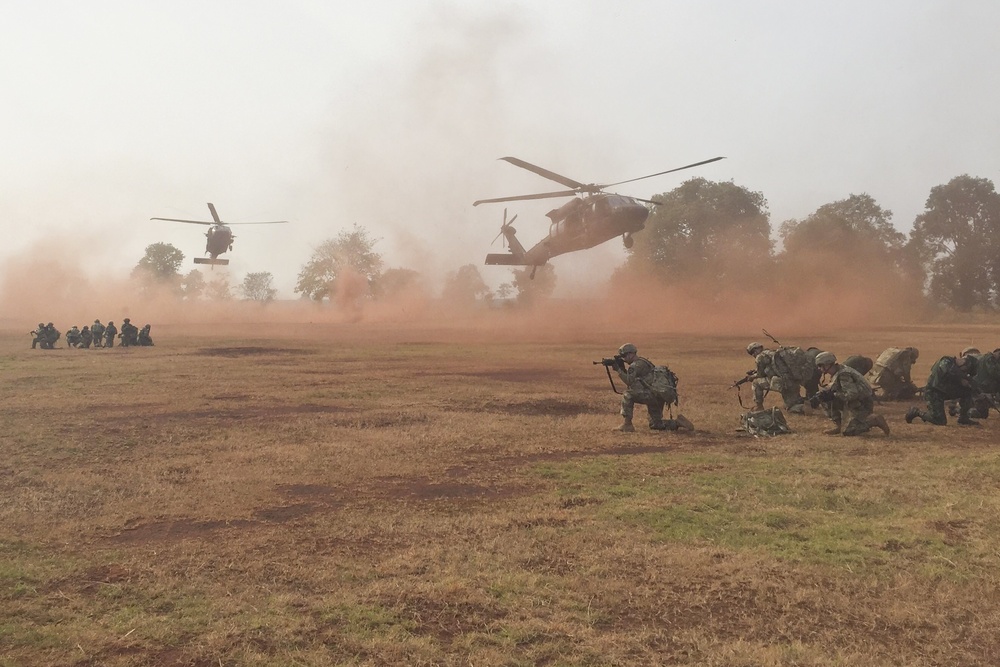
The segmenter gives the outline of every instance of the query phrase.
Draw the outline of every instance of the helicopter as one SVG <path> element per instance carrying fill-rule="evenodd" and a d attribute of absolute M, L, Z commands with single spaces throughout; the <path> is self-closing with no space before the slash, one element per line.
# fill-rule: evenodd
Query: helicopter
<path fill-rule="evenodd" d="M 516 236 L 516 229 L 511 226 L 517 216 L 508 220 L 506 208 L 500 230 L 494 241 L 502 236 L 510 252 L 487 254 L 485 265 L 532 266 L 531 279 L 539 266 L 546 264 L 552 257 L 570 252 L 591 248 L 617 236 L 622 236 L 624 247 L 631 248 L 634 242 L 632 235 L 643 229 L 650 210 L 645 204 L 657 205 L 662 202 L 604 192 L 606 188 L 633 182 L 714 162 L 725 158 L 717 157 L 654 174 L 603 185 L 582 183 L 514 157 L 504 157 L 500 159 L 572 189 L 560 191 L 478 200 L 472 205 L 553 198 L 572 196 L 571 201 L 545 214 L 551 221 L 548 236 L 527 251 Z"/>
<path fill-rule="evenodd" d="M 284 224 L 289 221 L 278 221 L 227 223 L 222 222 L 213 204 L 207 203 L 214 222 L 154 217 L 149 220 L 170 221 L 210 226 L 206 234 L 207 241 L 205 254 L 209 254 L 209 258 L 200 257 L 194 258 L 194 263 L 199 264 L 220 265 L 228 265 L 229 259 L 218 259 L 219 255 L 232 250 L 235 236 L 228 225 L 243 224 Z"/>

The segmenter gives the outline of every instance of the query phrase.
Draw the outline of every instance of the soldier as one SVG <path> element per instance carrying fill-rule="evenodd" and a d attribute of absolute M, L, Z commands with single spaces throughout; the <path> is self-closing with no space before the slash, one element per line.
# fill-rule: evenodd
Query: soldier
<path fill-rule="evenodd" d="M 816 356 L 816 364 L 824 374 L 831 376 L 830 382 L 816 396 L 820 401 L 830 404 L 830 415 L 835 425 L 833 429 L 824 432 L 828 435 L 852 436 L 867 432 L 873 427 L 879 427 L 887 436 L 891 430 L 883 416 L 873 414 L 874 404 L 874 396 L 871 387 L 860 372 L 845 364 L 838 364 L 835 354 L 828 352 L 823 352 Z M 842 426 L 845 415 L 848 419 L 846 426 Z"/>
<path fill-rule="evenodd" d="M 984 419 L 988 418 L 991 407 L 999 407 L 1000 397 L 1000 347 L 988 353 L 977 356 L 977 370 L 974 377 L 974 384 L 978 392 L 973 399 L 974 406 L 969 413 L 970 418 L 979 418 Z"/>
<path fill-rule="evenodd" d="M 815 395 L 819 390 L 819 384 L 822 377 L 822 372 L 815 364 L 815 359 L 818 354 L 822 352 L 819 348 L 813 347 L 806 348 L 806 357 L 814 372 L 803 384 L 805 396 L 808 397 Z"/>
<path fill-rule="evenodd" d="M 67 331 L 66 340 L 68 347 L 75 348 L 79 346 L 81 341 L 80 337 L 81 333 L 79 329 L 75 324 Z"/>
<path fill-rule="evenodd" d="M 944 402 L 950 399 L 959 399 L 959 412 L 958 425 L 979 425 L 968 416 L 973 404 L 973 377 L 977 372 L 977 358 L 971 355 L 956 357 L 944 356 L 933 365 L 924 390 L 924 396 L 928 407 L 928 411 L 922 411 L 917 407 L 910 407 L 905 416 L 906 423 L 911 423 L 918 416 L 925 422 L 937 425 L 947 425 L 947 417 Z"/>
<path fill-rule="evenodd" d="M 112 321 L 110 321 L 105 328 L 104 335 L 104 347 L 113 348 L 115 337 L 118 332 L 117 328 Z"/>
<path fill-rule="evenodd" d="M 919 356 L 919 351 L 913 347 L 887 348 L 876 359 L 873 367 L 866 376 L 868 380 L 877 390 L 877 397 L 886 400 L 904 400 L 916 396 L 918 389 L 911 379 L 911 368 Z"/>
<path fill-rule="evenodd" d="M 101 323 L 99 319 L 96 319 L 91 327 L 91 331 L 93 336 L 94 349 L 103 347 L 103 339 L 106 327 Z"/>
<path fill-rule="evenodd" d="M 644 404 L 647 408 L 649 428 L 655 430 L 676 430 L 681 427 L 694 431 L 694 425 L 680 413 L 675 420 L 663 420 L 664 405 L 677 404 L 676 377 L 666 366 L 654 366 L 652 362 L 637 355 L 637 349 L 635 345 L 628 343 L 619 347 L 619 359 L 615 369 L 627 388 L 622 394 L 621 411 L 623 422 L 616 430 L 623 432 L 634 432 L 633 419 L 634 403 Z"/>
<path fill-rule="evenodd" d="M 138 345 L 138 328 L 131 324 L 130 318 L 125 317 L 123 321 L 120 335 L 122 347 L 125 347 Z"/>
<path fill-rule="evenodd" d="M 766 349 L 760 342 L 753 342 L 747 346 L 746 350 L 749 355 L 755 358 L 756 368 L 751 376 L 755 378 L 752 383 L 755 403 L 754 410 L 759 411 L 764 410 L 763 400 L 766 393 L 772 390 L 777 391 L 781 394 L 786 410 L 799 414 L 804 414 L 804 404 L 799 388 L 801 383 L 793 377 L 787 364 L 779 364 L 777 358 L 777 352 Z"/>
<path fill-rule="evenodd" d="M 93 335 L 89 327 L 90 326 L 85 325 L 80 332 L 80 347 L 86 349 L 90 348 L 93 341 Z"/>
<path fill-rule="evenodd" d="M 150 335 L 151 325 L 147 323 L 139 332 L 138 337 L 138 344 L 141 346 L 153 346 L 154 344 L 152 340 Z"/>
<path fill-rule="evenodd" d="M 45 335 L 46 328 L 44 323 L 39 323 L 35 330 L 28 333 L 33 336 L 32 344 L 31 345 L 32 349 L 36 349 L 36 346 L 40 345 L 42 349 L 44 349 Z"/>
<path fill-rule="evenodd" d="M 54 349 L 56 341 L 61 337 L 61 333 L 57 330 L 52 322 L 45 324 L 44 339 L 41 343 L 41 347 L 44 349 Z"/>

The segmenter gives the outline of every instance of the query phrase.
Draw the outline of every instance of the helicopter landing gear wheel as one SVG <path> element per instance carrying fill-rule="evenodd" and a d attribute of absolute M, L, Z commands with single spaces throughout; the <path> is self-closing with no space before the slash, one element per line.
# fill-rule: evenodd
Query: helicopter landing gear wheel
<path fill-rule="evenodd" d="M 634 238 L 629 234 L 625 234 L 623 237 L 623 243 L 625 248 L 628 249 L 632 248 L 634 244 Z"/>

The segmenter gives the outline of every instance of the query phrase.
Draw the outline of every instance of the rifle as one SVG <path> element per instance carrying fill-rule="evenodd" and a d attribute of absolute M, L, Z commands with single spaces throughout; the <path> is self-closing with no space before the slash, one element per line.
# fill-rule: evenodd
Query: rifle
<path fill-rule="evenodd" d="M 834 393 L 832 389 L 828 388 L 826 389 L 822 389 L 806 399 L 806 402 L 814 409 L 818 409 L 821 403 L 831 403 L 834 398 Z"/>
<path fill-rule="evenodd" d="M 611 368 L 615 368 L 617 370 L 624 370 L 625 366 L 623 356 L 617 354 L 611 358 L 603 358 L 603 360 L 591 362 L 595 365 L 600 364 L 604 365 L 610 384 L 615 394 L 622 394 L 622 392 L 618 391 L 610 372 Z"/>
<path fill-rule="evenodd" d="M 738 388 L 745 384 L 750 382 L 756 378 L 757 369 L 752 369 L 747 371 L 744 377 L 740 379 L 735 381 L 731 384 L 729 388 Z"/>
<path fill-rule="evenodd" d="M 762 333 L 766 336 L 777 345 L 781 348 L 781 343 L 774 337 L 768 332 L 767 333 L 766 329 L 762 329 Z"/>

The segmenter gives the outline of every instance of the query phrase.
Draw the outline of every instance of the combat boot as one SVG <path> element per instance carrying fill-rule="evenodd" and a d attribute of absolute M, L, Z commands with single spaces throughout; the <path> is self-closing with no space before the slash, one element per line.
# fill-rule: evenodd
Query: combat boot
<path fill-rule="evenodd" d="M 682 414 L 678 413 L 676 420 L 677 425 L 686 429 L 693 432 L 695 429 L 693 423 Z"/>
<path fill-rule="evenodd" d="M 881 415 L 872 415 L 868 417 L 867 422 L 870 427 L 876 427 L 882 430 L 884 434 L 889 435 L 890 429 L 886 419 Z"/>
<path fill-rule="evenodd" d="M 916 417 L 920 416 L 920 409 L 914 406 L 909 409 L 906 413 L 904 417 L 907 424 L 912 424 L 912 423 Z"/>
<path fill-rule="evenodd" d="M 826 435 L 837 435 L 841 434 L 841 423 L 837 422 L 834 422 L 835 426 L 834 427 L 823 432 Z"/>
<path fill-rule="evenodd" d="M 805 415 L 805 408 L 803 403 L 799 403 L 788 407 L 788 412 L 794 414 Z"/>
<path fill-rule="evenodd" d="M 957 421 L 958 425 L 969 426 L 980 426 L 979 422 L 971 419 L 967 416 L 965 417 L 960 417 Z"/>
<path fill-rule="evenodd" d="M 614 429 L 614 431 L 628 433 L 634 432 L 635 429 L 632 423 L 631 419 L 625 419 L 622 424 L 618 427 Z"/>
<path fill-rule="evenodd" d="M 754 406 L 753 410 L 757 412 L 763 411 L 765 409 L 763 403 L 761 402 L 756 402 Z"/>

